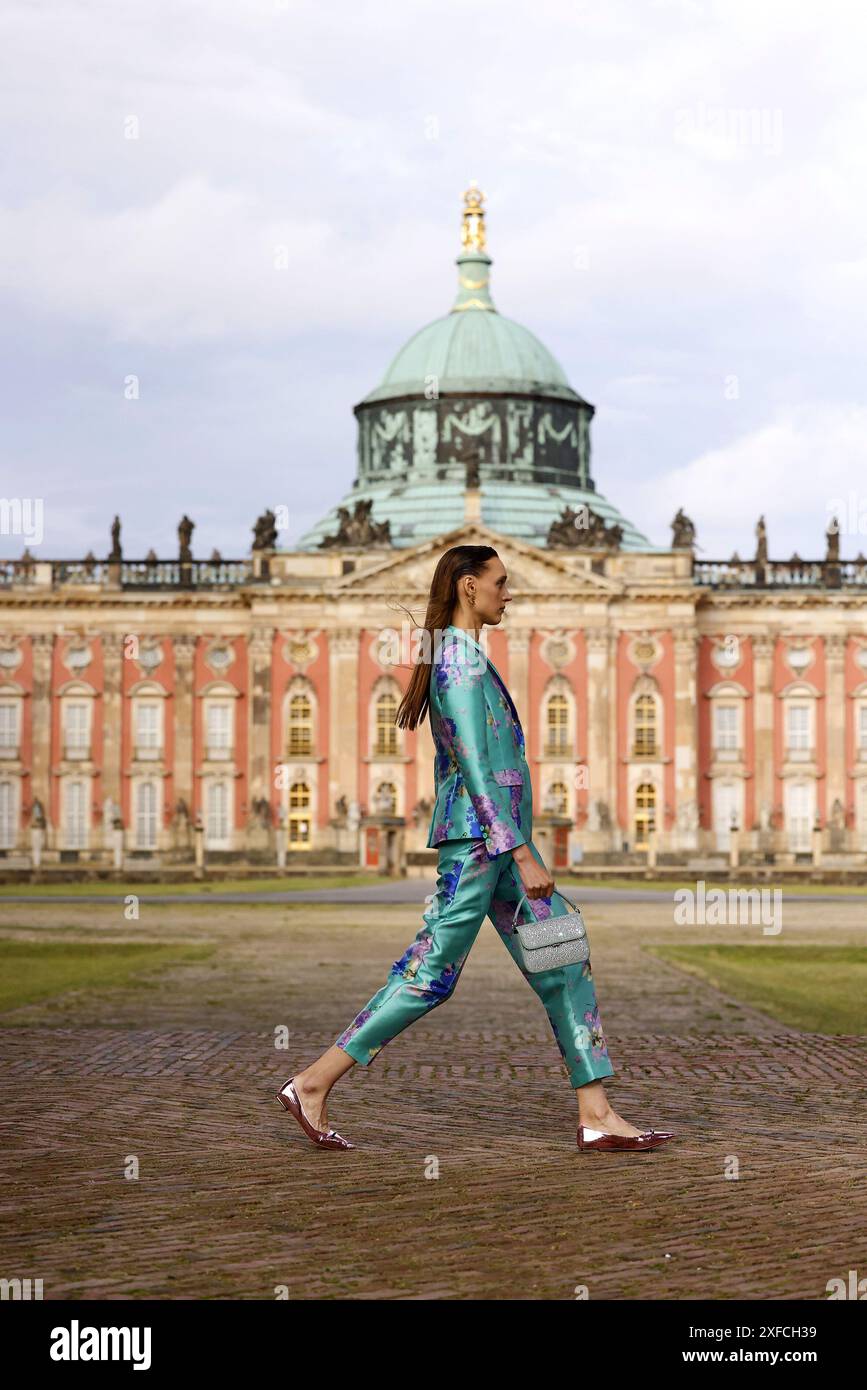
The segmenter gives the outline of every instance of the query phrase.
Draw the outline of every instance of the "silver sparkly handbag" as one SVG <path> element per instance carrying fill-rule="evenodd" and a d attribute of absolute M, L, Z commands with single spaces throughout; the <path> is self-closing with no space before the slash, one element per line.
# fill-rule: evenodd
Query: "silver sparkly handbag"
<path fill-rule="evenodd" d="M 573 912 L 540 920 L 518 922 L 518 914 L 528 894 L 524 893 L 518 903 L 512 923 L 513 932 L 517 932 L 519 954 L 524 968 L 531 974 L 586 961 L 590 954 L 590 944 L 580 909 L 559 889 L 559 894 L 573 907 Z"/>

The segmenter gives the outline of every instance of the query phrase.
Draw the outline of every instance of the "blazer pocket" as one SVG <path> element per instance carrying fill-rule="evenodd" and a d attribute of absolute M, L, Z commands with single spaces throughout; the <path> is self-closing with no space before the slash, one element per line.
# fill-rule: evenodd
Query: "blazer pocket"
<path fill-rule="evenodd" d="M 522 772 L 518 769 L 493 770 L 493 777 L 496 782 L 501 785 L 522 785 L 524 780 Z"/>

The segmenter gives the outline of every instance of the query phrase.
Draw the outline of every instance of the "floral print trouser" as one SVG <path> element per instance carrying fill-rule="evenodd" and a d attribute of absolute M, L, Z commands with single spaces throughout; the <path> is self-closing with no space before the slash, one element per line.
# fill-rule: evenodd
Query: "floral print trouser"
<path fill-rule="evenodd" d="M 423 916 L 423 924 L 413 942 L 392 967 L 387 981 L 335 1042 L 361 1065 L 368 1065 L 388 1042 L 431 1009 L 450 998 L 485 916 L 489 916 L 507 950 L 544 1006 L 573 1088 L 614 1073 L 601 1025 L 589 961 L 533 974 L 523 969 L 512 929 L 513 916 L 524 889 L 511 852 L 489 858 L 483 840 L 442 841 L 439 848 L 437 890 Z M 530 910 L 538 920 L 571 911 L 569 904 L 556 892 L 550 897 L 524 900 L 520 915 L 527 921 Z M 529 846 L 538 863 L 544 862 L 531 840 Z"/>

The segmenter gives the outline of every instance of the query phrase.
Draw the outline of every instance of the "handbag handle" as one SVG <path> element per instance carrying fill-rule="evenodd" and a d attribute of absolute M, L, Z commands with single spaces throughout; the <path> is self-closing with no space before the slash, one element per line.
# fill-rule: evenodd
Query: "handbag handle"
<path fill-rule="evenodd" d="M 529 896 L 524 892 L 516 908 L 512 924 L 512 929 L 514 932 L 516 925 L 520 910 L 523 903 Z M 575 911 L 580 911 L 576 904 L 561 890 L 556 890 L 559 894 Z"/>

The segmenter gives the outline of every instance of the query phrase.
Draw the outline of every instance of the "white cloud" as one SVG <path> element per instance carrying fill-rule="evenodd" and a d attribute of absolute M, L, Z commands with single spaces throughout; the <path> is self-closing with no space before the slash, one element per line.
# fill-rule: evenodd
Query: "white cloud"
<path fill-rule="evenodd" d="M 672 517 L 680 505 L 697 525 L 701 556 L 717 559 L 729 557 L 733 539 L 742 557 L 752 553 L 754 528 L 760 514 L 765 514 L 771 558 L 787 559 L 796 548 L 803 558 L 821 558 L 825 549 L 825 529 L 836 512 L 841 530 L 841 554 L 848 559 L 867 546 L 867 407 L 818 405 L 793 407 L 768 424 L 704 453 L 681 467 L 665 471 L 633 491 L 632 500 L 653 535 L 665 536 Z"/>

